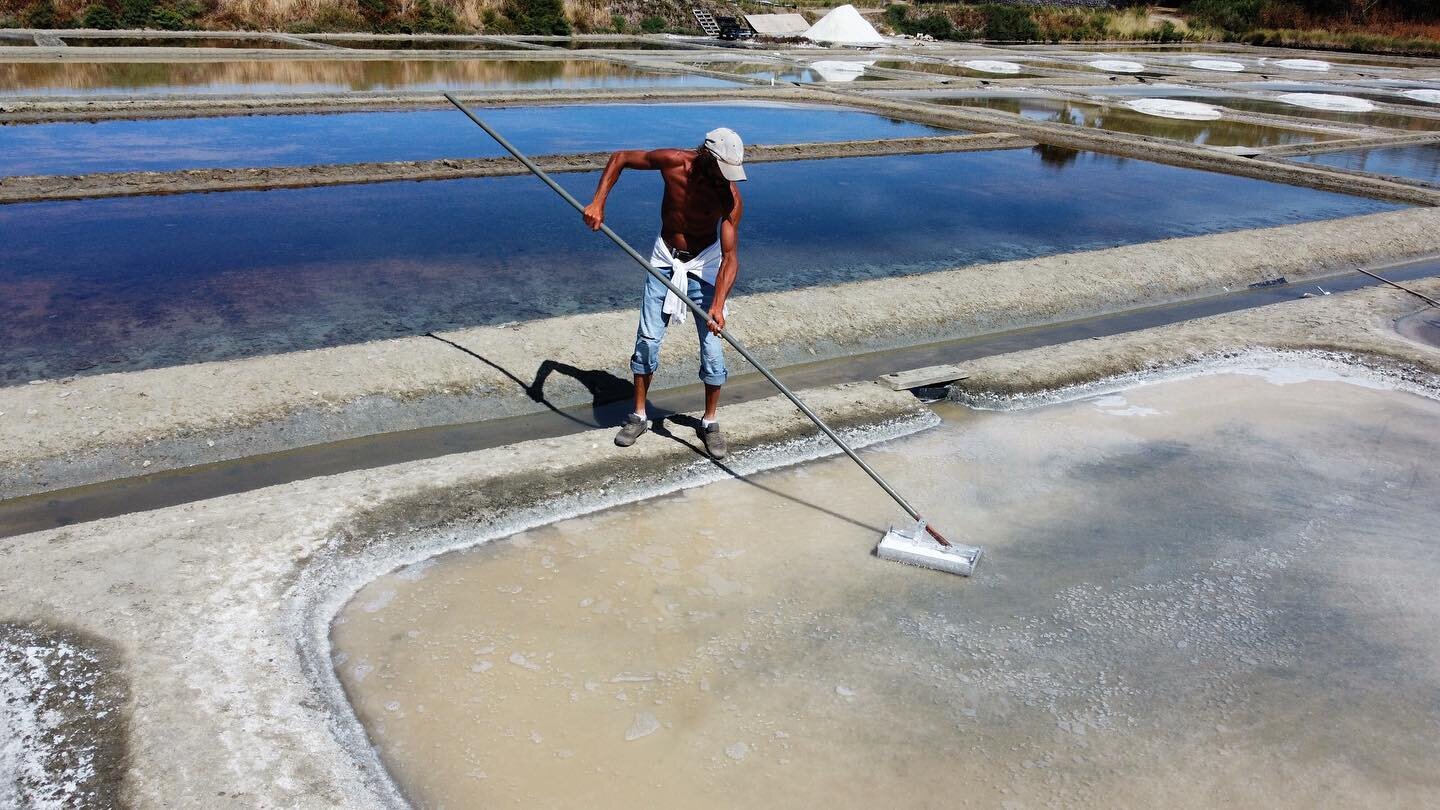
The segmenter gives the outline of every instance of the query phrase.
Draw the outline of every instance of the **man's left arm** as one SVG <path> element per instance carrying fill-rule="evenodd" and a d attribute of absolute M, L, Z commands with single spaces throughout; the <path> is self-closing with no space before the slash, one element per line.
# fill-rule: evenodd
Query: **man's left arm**
<path fill-rule="evenodd" d="M 739 269 L 738 252 L 738 229 L 743 213 L 743 205 L 737 184 L 731 182 L 731 191 L 734 204 L 730 212 L 720 225 L 720 244 L 722 252 L 722 261 L 716 277 L 714 298 L 709 313 L 712 320 L 711 331 L 716 333 L 725 326 L 724 310 L 725 304 L 737 278 Z"/>

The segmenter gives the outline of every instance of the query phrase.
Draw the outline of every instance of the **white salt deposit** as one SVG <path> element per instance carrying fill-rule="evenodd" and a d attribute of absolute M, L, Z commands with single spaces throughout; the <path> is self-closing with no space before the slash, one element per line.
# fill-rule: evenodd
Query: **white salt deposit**
<path fill-rule="evenodd" d="M 1137 405 L 1132 405 L 1123 395 L 1116 394 L 1098 397 L 1092 401 L 1096 408 L 1104 414 L 1114 416 L 1144 416 L 1157 415 L 1161 412 L 1153 408 Z"/>
<path fill-rule="evenodd" d="M 1286 93 L 1279 95 L 1277 99 L 1287 104 L 1314 109 L 1332 111 L 1359 112 L 1367 112 L 1376 108 L 1373 102 L 1363 99 L 1345 96 L 1317 93 Z"/>
<path fill-rule="evenodd" d="M 825 82 L 851 82 L 864 75 L 866 68 L 874 64 L 875 60 L 861 61 L 823 60 L 810 63 L 809 67 L 821 77 Z"/>
<path fill-rule="evenodd" d="M 1229 72 L 1238 72 L 1243 71 L 1245 67 L 1243 63 L 1229 60 L 1201 59 L 1189 61 L 1189 65 L 1196 68 L 1205 70 Z"/>
<path fill-rule="evenodd" d="M 816 42 L 857 45 L 878 45 L 884 43 L 884 39 L 870 23 L 862 17 L 853 5 L 846 4 L 835 8 L 818 21 L 803 35 L 806 39 Z"/>
<path fill-rule="evenodd" d="M 1016 74 L 1022 71 L 1022 65 L 1013 62 L 993 60 L 968 60 L 960 63 L 960 65 L 969 69 L 984 72 L 1000 74 Z"/>
<path fill-rule="evenodd" d="M 1410 89 L 1402 91 L 1402 95 L 1414 100 L 1435 104 L 1440 104 L 1440 90 L 1424 89 Z"/>
<path fill-rule="evenodd" d="M 1122 60 L 1099 59 L 1087 63 L 1090 67 L 1107 72 L 1122 73 L 1139 73 L 1145 71 L 1145 66 L 1137 62 Z"/>
<path fill-rule="evenodd" d="M 649 712 L 641 712 L 636 714 L 631 725 L 624 735 L 626 741 L 633 741 L 651 735 L 660 729 L 661 725 L 657 717 Z"/>
<path fill-rule="evenodd" d="M 1331 64 L 1322 60 L 1302 59 L 1278 59 L 1270 63 L 1276 66 L 1285 69 L 1318 72 L 1330 71 Z"/>
<path fill-rule="evenodd" d="M 1138 112 L 1160 117 L 1189 120 L 1219 120 L 1222 116 L 1221 110 L 1213 105 L 1174 99 L 1152 98 L 1138 98 L 1124 102 L 1125 106 Z"/>

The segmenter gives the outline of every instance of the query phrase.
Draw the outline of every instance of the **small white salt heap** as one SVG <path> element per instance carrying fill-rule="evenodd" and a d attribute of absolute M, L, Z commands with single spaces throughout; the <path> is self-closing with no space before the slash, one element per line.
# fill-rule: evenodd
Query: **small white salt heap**
<path fill-rule="evenodd" d="M 1202 59 L 1189 61 L 1189 65 L 1196 68 L 1206 70 L 1228 72 L 1239 72 L 1245 69 L 1244 63 L 1228 60 Z"/>
<path fill-rule="evenodd" d="M 960 63 L 964 67 L 977 71 L 1000 74 L 1016 74 L 1022 71 L 1022 65 L 1012 62 L 992 60 L 968 60 Z"/>
<path fill-rule="evenodd" d="M 1099 59 L 1086 63 L 1091 67 L 1102 71 L 1118 73 L 1139 73 L 1145 71 L 1145 66 L 1137 62 L 1122 60 Z"/>
<path fill-rule="evenodd" d="M 1321 60 L 1301 59 L 1282 59 L 1271 62 L 1275 66 L 1286 69 L 1310 71 L 1318 72 L 1329 71 L 1331 67 L 1330 63 Z"/>
<path fill-rule="evenodd" d="M 1440 104 L 1440 90 L 1426 89 L 1410 89 L 1402 91 L 1402 95 L 1414 100 L 1435 104 Z"/>
<path fill-rule="evenodd" d="M 1286 104 L 1320 110 L 1350 112 L 1368 112 L 1375 108 L 1374 103 L 1364 99 L 1338 95 L 1315 93 L 1287 93 L 1278 96 L 1278 100 Z"/>
<path fill-rule="evenodd" d="M 1161 117 L 1189 120 L 1216 120 L 1222 117 L 1222 111 L 1213 105 L 1174 99 L 1152 98 L 1140 98 L 1123 102 L 1127 107 L 1141 113 Z"/>

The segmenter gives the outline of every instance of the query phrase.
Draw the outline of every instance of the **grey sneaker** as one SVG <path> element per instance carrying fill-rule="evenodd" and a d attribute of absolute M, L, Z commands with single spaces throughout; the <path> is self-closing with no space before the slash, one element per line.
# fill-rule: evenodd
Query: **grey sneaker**
<path fill-rule="evenodd" d="M 626 447 L 633 445 L 638 438 L 649 429 L 648 419 L 633 413 L 628 415 L 624 424 L 615 436 L 614 442 L 617 446 Z"/>
<path fill-rule="evenodd" d="M 720 429 L 718 421 L 707 426 L 702 425 L 697 431 L 711 457 L 718 460 L 725 458 L 728 453 L 727 443 Z"/>

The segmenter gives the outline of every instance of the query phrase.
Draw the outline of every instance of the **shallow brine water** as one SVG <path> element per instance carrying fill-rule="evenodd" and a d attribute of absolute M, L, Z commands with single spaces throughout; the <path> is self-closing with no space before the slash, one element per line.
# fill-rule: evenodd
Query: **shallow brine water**
<path fill-rule="evenodd" d="M 1297 161 L 1353 170 L 1401 177 L 1429 183 L 1440 182 L 1440 144 L 1424 144 L 1420 145 L 1386 147 L 1298 156 L 1289 159 Z"/>
<path fill-rule="evenodd" d="M 1226 120 L 1202 121 L 1168 118 L 1145 114 L 1115 105 L 1108 106 L 1050 98 L 987 96 L 936 97 L 937 103 L 955 106 L 973 106 L 1013 113 L 1035 120 L 1050 121 L 1111 131 L 1150 136 L 1203 145 L 1260 147 L 1309 143 L 1341 137 Z"/>
<path fill-rule="evenodd" d="M 636 306 L 645 278 L 623 253 L 582 227 L 577 216 L 530 176 L 436 182 L 43 203 L 0 206 L 0 285 L 8 292 L 0 301 L 0 380 L 14 383 L 42 377 L 134 369 L 330 346 L 436 330 Z M 741 230 L 740 294 L 931 271 L 952 266 L 1398 209 L 1394 204 L 1232 176 L 1054 149 L 802 161 L 755 165 L 744 188 L 746 215 Z M 661 185 L 653 172 L 624 176 L 606 211 L 610 224 L 642 250 L 654 241 Z M 558 175 L 559 182 L 583 199 L 594 193 L 595 173 Z M 737 300 L 733 321 L 743 335 L 743 301 Z"/>
<path fill-rule="evenodd" d="M 243 94 L 427 90 L 503 90 L 549 88 L 606 88 L 640 86 L 724 86 L 729 83 L 714 78 L 643 70 L 612 62 L 574 59 L 540 60 L 324 60 L 313 59 L 151 63 L 85 62 L 0 64 L 0 95 L 151 94 L 213 93 Z"/>
<path fill-rule="evenodd" d="M 41 124 L 0 127 L 0 175 L 49 174 L 218 167 L 244 167 L 502 156 L 506 154 L 495 142 L 451 110 L 257 116 Z M 738 131 L 749 145 L 954 134 L 946 130 L 834 106 L 760 103 L 568 105 L 482 109 L 477 112 L 525 152 L 534 155 L 615 149 L 640 144 L 696 145 L 707 130 L 724 125 Z"/>
<path fill-rule="evenodd" d="M 335 670 L 372 741 L 404 793 L 422 807 L 510 803 L 533 807 L 1375 806 L 1427 806 L 1440 792 L 1440 667 L 1437 520 L 1440 403 L 1306 376 L 1290 369 L 1265 377 L 1236 374 L 1166 383 L 1022 413 L 975 413 L 947 407 L 942 428 L 866 451 L 867 458 L 953 534 L 985 544 L 987 556 L 971 580 L 875 560 L 869 553 L 896 508 L 845 459 L 705 486 L 557 524 L 401 569 L 363 587 L 332 625 Z"/>

